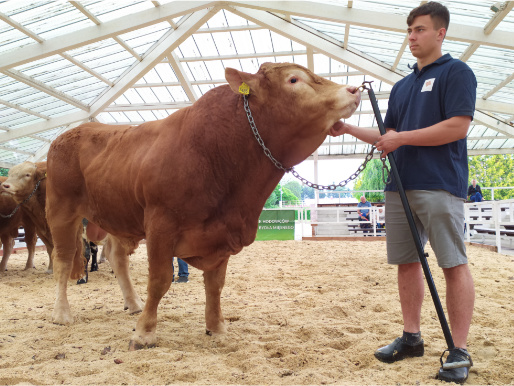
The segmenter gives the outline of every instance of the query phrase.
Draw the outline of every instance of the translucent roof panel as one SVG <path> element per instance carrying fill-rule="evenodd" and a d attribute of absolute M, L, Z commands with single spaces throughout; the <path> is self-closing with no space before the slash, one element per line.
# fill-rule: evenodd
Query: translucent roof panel
<path fill-rule="evenodd" d="M 213 88 L 225 83 L 225 70 L 229 67 L 254 74 L 264 62 L 292 62 L 308 67 L 318 74 L 337 83 L 357 86 L 371 79 L 383 118 L 386 114 L 389 95 L 394 83 L 410 72 L 409 66 L 416 62 L 406 43 L 406 17 L 412 9 L 420 5 L 420 1 L 365 0 L 353 1 L 330 0 L 293 2 L 285 1 L 254 3 L 224 1 L 202 2 L 127 0 L 87 0 L 79 2 L 65 2 L 54 0 L 19 0 L 0 2 L 0 145 L 5 150 L 0 155 L 0 166 L 28 158 L 28 154 L 44 154 L 45 147 L 55 136 L 82 121 L 95 120 L 106 123 L 137 124 L 165 117 L 192 103 Z M 451 23 L 442 51 L 466 61 L 477 77 L 478 85 L 477 113 L 469 134 L 468 148 L 473 151 L 512 152 L 514 129 L 508 122 L 514 121 L 514 77 L 513 73 L 514 43 L 508 34 L 514 32 L 514 10 L 494 12 L 495 1 L 478 2 L 458 0 L 442 1 L 451 11 Z M 363 157 L 370 147 L 347 134 L 339 138 L 328 138 L 319 151 L 322 156 Z M 365 94 L 357 112 L 345 121 L 366 128 L 377 128 L 369 99 Z"/>

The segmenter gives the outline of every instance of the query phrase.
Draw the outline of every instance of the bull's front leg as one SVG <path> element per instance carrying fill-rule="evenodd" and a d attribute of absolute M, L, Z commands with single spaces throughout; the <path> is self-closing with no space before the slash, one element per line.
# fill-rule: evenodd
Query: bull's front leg
<path fill-rule="evenodd" d="M 226 333 L 226 328 L 224 319 L 222 313 L 220 299 L 222 290 L 224 286 L 227 266 L 228 264 L 228 257 L 218 266 L 217 270 L 207 271 L 203 272 L 206 297 L 205 320 L 206 318 L 206 333 L 209 335 Z"/>
<path fill-rule="evenodd" d="M 24 225 L 25 235 L 25 241 L 27 248 L 28 254 L 28 258 L 26 263 L 25 270 L 31 269 L 35 267 L 34 263 L 35 249 L 37 241 L 37 236 L 35 228 L 33 225 Z"/>
<path fill-rule="evenodd" d="M 6 269 L 7 265 L 7 263 L 12 252 L 14 245 L 14 238 L 7 234 L 1 237 L 1 242 L 3 246 L 3 254 L 2 259 L 0 263 L 0 274 L 3 274 Z"/>
<path fill-rule="evenodd" d="M 129 344 L 129 350 L 138 350 L 146 347 L 150 348 L 156 346 L 157 309 L 160 301 L 169 289 L 171 284 L 173 275 L 172 262 L 172 258 L 169 254 L 171 250 L 171 245 L 162 239 L 153 239 L 147 236 L 147 246 L 149 265 L 149 271 L 147 291 L 147 299 L 142 313 L 137 322 L 135 331 Z M 107 256 L 109 259 L 109 254 L 107 251 Z"/>
<path fill-rule="evenodd" d="M 121 241 L 112 236 L 108 236 L 107 240 L 103 248 L 110 264 L 113 270 L 123 295 L 124 301 L 124 309 L 129 311 L 130 315 L 141 312 L 143 308 L 143 302 L 135 290 L 130 277 L 129 266 L 129 246 Z"/>

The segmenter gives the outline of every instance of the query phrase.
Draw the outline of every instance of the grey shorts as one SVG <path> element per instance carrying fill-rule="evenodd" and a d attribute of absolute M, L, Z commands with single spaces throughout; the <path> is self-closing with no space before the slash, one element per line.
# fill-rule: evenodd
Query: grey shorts
<path fill-rule="evenodd" d="M 435 254 L 440 268 L 451 268 L 468 262 L 464 242 L 464 199 L 459 198 L 443 190 L 407 190 L 406 194 L 423 247 L 429 239 Z M 386 201 L 385 207 L 388 263 L 396 265 L 410 263 L 419 262 L 419 256 L 406 217 L 399 193 L 387 191 L 385 195 Z"/>

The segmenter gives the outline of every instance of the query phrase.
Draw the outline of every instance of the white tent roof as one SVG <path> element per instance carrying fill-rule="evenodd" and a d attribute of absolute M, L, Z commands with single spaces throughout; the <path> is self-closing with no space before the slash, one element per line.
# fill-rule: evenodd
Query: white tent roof
<path fill-rule="evenodd" d="M 359 85 L 365 80 L 372 80 L 382 113 L 386 112 L 389 93 L 393 84 L 409 72 L 407 65 L 415 62 L 407 47 L 405 18 L 419 1 L 236 1 L 142 1 L 136 0 L 36 1 L 13 0 L 0 2 L 0 166 L 7 168 L 26 160 L 44 160 L 50 143 L 57 135 L 85 121 L 94 120 L 105 123 L 139 123 L 162 118 L 192 103 L 208 90 L 225 82 L 223 69 L 230 67 L 254 73 L 263 62 L 294 62 L 308 67 L 318 74 L 340 83 Z M 514 153 L 514 1 L 499 3 L 492 1 L 441 1 L 450 9 L 451 21 L 443 51 L 468 63 L 478 79 L 477 111 L 468 135 L 469 155 Z M 338 138 L 329 138 L 318 150 L 319 158 L 363 157 L 370 146 L 346 135 Z M 348 121 L 363 127 L 376 127 L 369 101 L 365 97 L 357 112 Z"/>

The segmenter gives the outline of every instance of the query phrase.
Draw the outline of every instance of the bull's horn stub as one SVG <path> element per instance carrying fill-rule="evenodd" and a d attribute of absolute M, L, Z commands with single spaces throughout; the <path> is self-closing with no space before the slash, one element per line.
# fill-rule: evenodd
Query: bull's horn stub
<path fill-rule="evenodd" d="M 250 88 L 247 84 L 243 82 L 239 87 L 239 91 L 241 94 L 248 95 L 250 92 Z"/>

